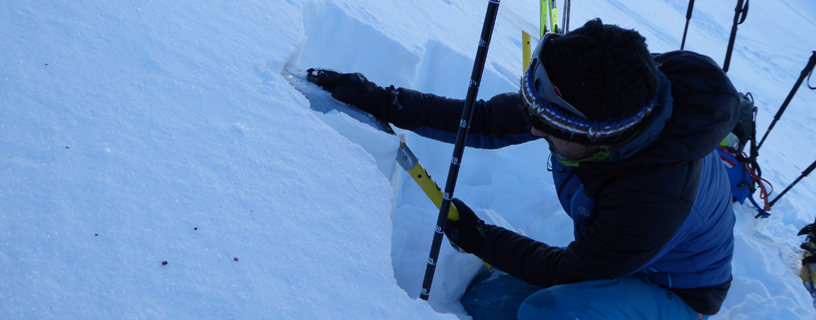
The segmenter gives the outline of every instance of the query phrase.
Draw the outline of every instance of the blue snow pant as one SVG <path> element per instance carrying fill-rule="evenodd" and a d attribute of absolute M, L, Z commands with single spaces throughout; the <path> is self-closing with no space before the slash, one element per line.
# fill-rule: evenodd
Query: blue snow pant
<path fill-rule="evenodd" d="M 632 276 L 609 280 L 601 280 L 554 286 L 546 289 L 531 285 L 497 270 L 481 272 L 470 284 L 461 301 L 467 312 L 474 320 L 489 319 L 672 319 L 708 319 L 708 315 L 702 317 L 681 299 L 665 288 L 649 284 Z"/>

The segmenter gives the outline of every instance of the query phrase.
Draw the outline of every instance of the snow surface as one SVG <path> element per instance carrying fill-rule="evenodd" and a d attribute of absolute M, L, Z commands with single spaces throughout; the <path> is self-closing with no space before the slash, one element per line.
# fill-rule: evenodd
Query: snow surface
<path fill-rule="evenodd" d="M 80 0 L 76 1 L 6 1 L 0 9 L 0 276 L 0 319 L 445 319 L 468 318 L 457 300 L 482 263 L 470 255 L 458 254 L 444 243 L 429 303 L 417 299 L 438 210 L 393 162 L 400 139 L 407 142 L 437 182 L 444 183 L 453 147 L 406 133 L 387 135 L 336 111 L 321 111 L 292 86 L 284 71 L 320 67 L 362 73 L 378 84 L 402 86 L 456 98 L 464 98 L 488 1 L 452 0 L 379 1 L 343 0 L 289 0 L 225 2 Z M 811 298 L 798 277 L 801 238 L 795 233 L 816 216 L 816 180 L 805 178 L 775 205 L 771 218 L 755 221 L 750 207 L 738 207 L 732 289 L 716 319 L 811 319 L 816 317 Z M 467 149 L 455 193 L 485 219 L 554 245 L 566 245 L 572 239 L 571 223 L 558 204 L 546 166 L 547 144 L 537 142 L 493 151 Z M 816 8 L 810 0 L 752 1 L 747 21 L 740 26 L 729 74 L 738 90 L 752 92 L 760 109 L 759 130 L 764 133 L 816 46 Z M 781 191 L 816 158 L 815 92 L 802 87 L 760 151 L 763 175 Z M 594 17 L 642 32 L 654 53 L 679 49 L 688 1 L 679 0 L 574 2 L 571 19 L 573 29 Z M 479 97 L 516 90 L 521 68 L 521 29 L 537 35 L 538 1 L 502 1 Z M 734 12 L 732 1 L 697 1 L 685 47 L 723 61 Z"/>

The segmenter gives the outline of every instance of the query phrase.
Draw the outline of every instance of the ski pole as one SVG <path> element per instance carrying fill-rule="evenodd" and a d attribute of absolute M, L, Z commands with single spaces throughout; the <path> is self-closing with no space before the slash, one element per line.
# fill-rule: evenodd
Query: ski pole
<path fill-rule="evenodd" d="M 561 34 L 565 34 L 569 32 L 569 21 L 571 2 L 570 0 L 564 0 L 564 11 L 562 19 L 562 23 Z"/>
<path fill-rule="evenodd" d="M 771 206 L 784 195 L 795 185 L 801 180 L 813 171 L 816 167 L 816 161 L 815 161 L 804 171 L 803 171 L 801 175 L 785 189 L 772 201 L 771 201 L 769 205 Z"/>
<path fill-rule="evenodd" d="M 735 9 L 735 14 L 726 55 L 724 64 L 723 69 L 724 72 L 727 72 L 729 68 L 730 60 L 734 44 L 737 31 L 737 26 L 745 21 L 748 11 L 748 6 L 749 0 L 744 0 L 745 2 L 743 7 L 743 0 L 739 0 Z"/>
<path fill-rule="evenodd" d="M 690 20 L 692 16 L 692 13 L 694 4 L 694 0 L 690 0 L 686 16 L 686 21 L 683 34 L 680 50 L 684 50 L 684 46 L 686 39 L 688 29 Z"/>
<path fill-rule="evenodd" d="M 450 208 L 456 181 L 460 167 L 466 139 L 472 116 L 472 110 L 476 100 L 490 42 L 497 15 L 500 0 L 489 0 L 488 6 L 475 59 L 472 73 L 457 135 L 455 142 L 453 154 L 439 213 L 421 291 L 420 298 L 426 301 L 428 300 L 438 257 Z M 450 218 L 458 221 L 458 216 Z"/>
<path fill-rule="evenodd" d="M 790 92 L 783 103 L 781 107 L 774 117 L 772 122 L 757 147 L 759 149 L 778 120 L 779 120 L 791 101 L 793 97 L 802 83 L 805 77 L 812 73 L 813 69 L 816 64 L 816 51 L 814 51 L 808 62 L 806 66 L 802 71 L 798 79 Z"/>

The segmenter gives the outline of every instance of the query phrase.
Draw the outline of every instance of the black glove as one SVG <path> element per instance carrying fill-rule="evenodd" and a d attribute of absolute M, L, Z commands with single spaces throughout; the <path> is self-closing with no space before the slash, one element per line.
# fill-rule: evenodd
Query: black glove
<path fill-rule="evenodd" d="M 482 246 L 487 234 L 494 226 L 486 224 L 482 220 L 477 217 L 475 213 L 460 200 L 455 198 L 451 201 L 458 211 L 459 215 L 459 220 L 455 220 L 448 219 L 446 223 L 445 234 L 448 238 L 452 246 L 459 251 L 463 251 L 481 257 Z"/>
<path fill-rule="evenodd" d="M 379 119 L 388 121 L 388 116 L 396 112 L 402 108 L 399 101 L 399 92 L 393 85 L 387 88 L 383 88 L 368 80 L 362 74 L 358 73 L 343 74 L 329 70 L 315 69 L 307 69 L 307 80 L 320 86 L 324 89 L 332 93 L 332 97 L 339 101 L 355 106 L 371 114 Z"/>

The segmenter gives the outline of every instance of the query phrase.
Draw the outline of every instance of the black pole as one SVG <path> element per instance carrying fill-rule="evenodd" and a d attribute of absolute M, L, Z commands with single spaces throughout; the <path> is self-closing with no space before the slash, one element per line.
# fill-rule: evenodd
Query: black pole
<path fill-rule="evenodd" d="M 769 206 L 773 206 L 776 201 L 778 200 L 796 184 L 805 177 L 813 171 L 816 167 L 816 161 L 815 161 L 804 171 L 803 171 L 801 175 L 783 191 L 772 201 L 769 204 Z"/>
<path fill-rule="evenodd" d="M 751 129 L 750 138 L 750 148 L 749 150 L 750 160 L 753 164 L 754 169 L 756 174 L 761 177 L 761 171 L 760 167 L 756 163 L 758 156 L 758 148 L 756 138 L 756 124 L 757 119 L 758 109 L 755 105 L 752 108 L 752 123 L 754 124 Z M 752 94 L 748 93 L 751 99 L 751 103 L 754 104 Z"/>
<path fill-rule="evenodd" d="M 686 39 L 688 29 L 690 20 L 692 16 L 692 13 L 694 4 L 694 0 L 690 0 L 689 5 L 687 10 L 686 21 L 683 34 L 680 50 L 684 50 L 684 46 Z"/>
<path fill-rule="evenodd" d="M 734 44 L 737 31 L 737 26 L 745 21 L 745 19 L 747 16 L 748 8 L 748 4 L 749 0 L 745 0 L 745 4 L 743 7 L 743 0 L 739 0 L 735 9 L 735 14 L 734 18 L 726 55 L 724 64 L 723 69 L 724 72 L 728 72 L 732 52 Z M 740 14 L 742 16 L 740 19 Z"/>
<path fill-rule="evenodd" d="M 457 178 L 465 145 L 465 141 L 472 116 L 472 111 L 478 92 L 497 14 L 500 0 L 489 0 L 487 11 L 475 60 L 460 124 L 456 139 L 452 158 L 437 222 L 420 295 L 421 300 L 428 300 L 446 224 Z"/>
<path fill-rule="evenodd" d="M 569 19 L 571 7 L 571 1 L 569 0 L 564 0 L 564 10 L 562 20 L 562 34 L 565 34 L 569 32 Z"/>
<path fill-rule="evenodd" d="M 776 114 L 772 122 L 757 147 L 757 149 L 761 147 L 763 143 L 774 126 L 786 109 L 800 86 L 805 78 L 807 76 L 812 72 L 814 67 L 816 64 L 816 51 L 813 51 L 812 55 L 809 60 L 806 66 L 802 71 L 798 79 L 790 92 L 783 103 L 781 107 Z"/>

